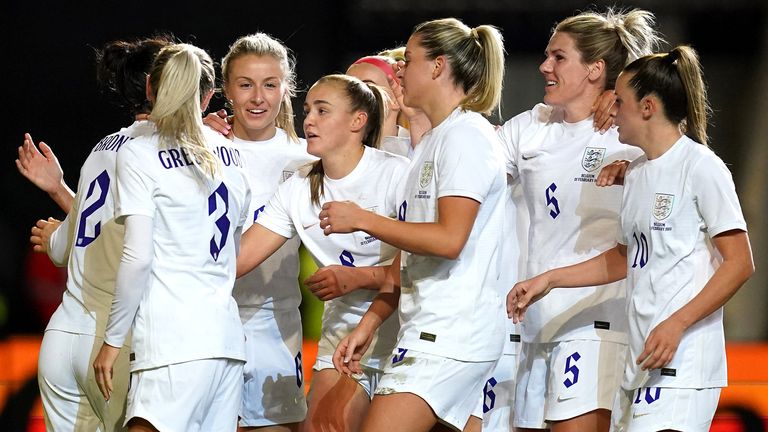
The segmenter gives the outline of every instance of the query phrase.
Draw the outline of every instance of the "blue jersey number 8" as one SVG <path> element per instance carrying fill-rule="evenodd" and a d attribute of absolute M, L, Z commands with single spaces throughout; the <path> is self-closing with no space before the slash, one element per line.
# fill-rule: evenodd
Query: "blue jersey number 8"
<path fill-rule="evenodd" d="M 98 185 L 99 189 L 99 197 L 81 213 L 77 233 L 75 247 L 86 247 L 99 236 L 101 228 L 101 220 L 97 220 L 93 225 L 93 236 L 86 235 L 86 229 L 89 223 L 88 219 L 92 215 L 104 205 L 109 191 L 110 179 L 107 171 L 103 170 L 89 185 L 86 197 L 86 201 L 93 196 L 95 187 Z"/>

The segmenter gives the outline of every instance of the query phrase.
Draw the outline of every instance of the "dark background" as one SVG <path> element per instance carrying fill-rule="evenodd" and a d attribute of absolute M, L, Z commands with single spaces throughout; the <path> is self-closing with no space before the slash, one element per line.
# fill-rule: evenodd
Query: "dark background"
<path fill-rule="evenodd" d="M 39 217 L 64 216 L 46 195 L 24 180 L 17 172 L 13 162 L 25 131 L 53 146 L 64 169 L 66 182 L 75 188 L 81 163 L 98 139 L 130 123 L 132 119 L 97 91 L 95 83 L 94 49 L 111 40 L 141 37 L 161 30 L 207 50 L 215 60 L 220 60 L 236 37 L 262 30 L 284 41 L 297 55 L 300 89 L 305 89 L 323 74 L 343 71 L 354 58 L 405 43 L 414 24 L 429 19 L 455 16 L 471 26 L 494 24 L 502 30 L 508 55 L 508 68 L 502 116 L 504 120 L 534 105 L 542 96 L 542 82 L 537 69 L 553 25 L 559 20 L 591 6 L 603 11 L 606 2 L 594 4 L 569 1 L 425 1 L 401 0 L 241 2 L 163 2 L 149 3 L 106 1 L 96 2 L 41 2 L 13 0 L 3 2 L 0 26 L 2 45 L 2 169 L 2 201 L 0 213 L 0 337 L 9 333 L 38 333 L 45 327 L 45 304 L 58 304 L 61 290 L 60 274 L 26 270 L 30 266 L 29 229 Z M 750 134 L 768 121 L 758 102 L 765 98 L 768 1 L 670 1 L 623 3 L 656 12 L 660 29 L 672 43 L 690 43 L 699 51 L 710 86 L 710 100 L 715 110 L 712 146 L 729 165 L 739 186 L 764 180 L 752 167 L 760 146 Z M 764 276 L 758 276 L 738 315 L 749 317 L 747 322 L 738 321 L 731 333 L 742 339 L 762 338 L 766 333 Z M 752 228 L 766 224 L 760 217 L 768 208 L 762 182 L 759 196 L 741 196 L 742 202 L 758 200 L 757 218 L 746 215 Z M 764 242 L 753 237 L 754 249 L 762 251 Z M 293 107 L 300 107 L 304 96 L 300 93 Z M 211 105 L 215 109 L 223 106 L 220 98 Z"/>

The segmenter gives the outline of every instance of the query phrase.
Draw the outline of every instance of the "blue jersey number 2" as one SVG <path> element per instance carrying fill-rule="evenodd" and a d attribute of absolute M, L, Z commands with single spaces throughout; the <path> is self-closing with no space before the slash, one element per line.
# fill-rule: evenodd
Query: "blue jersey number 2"
<path fill-rule="evenodd" d="M 87 191 L 86 202 L 93 196 L 97 185 L 99 189 L 99 194 L 95 201 L 90 204 L 86 209 L 81 212 L 75 245 L 77 247 L 86 247 L 99 236 L 101 229 L 101 220 L 88 220 L 92 215 L 104 205 L 109 191 L 110 179 L 107 171 L 104 170 L 90 183 Z M 88 226 L 93 226 L 93 236 L 88 236 L 86 233 Z"/>

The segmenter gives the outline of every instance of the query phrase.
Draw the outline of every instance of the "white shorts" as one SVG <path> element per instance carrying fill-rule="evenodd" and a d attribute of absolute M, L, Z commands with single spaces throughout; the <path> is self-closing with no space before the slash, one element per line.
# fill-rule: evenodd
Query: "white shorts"
<path fill-rule="evenodd" d="M 397 393 L 412 393 L 423 399 L 430 407 L 441 422 L 459 431 L 463 429 L 477 405 L 478 395 L 482 392 L 486 379 L 496 362 L 465 362 L 421 352 L 406 349 L 396 348 L 391 361 L 387 363 L 375 394 L 382 395 Z"/>
<path fill-rule="evenodd" d="M 483 420 L 482 430 L 486 432 L 502 431 L 507 432 L 513 430 L 513 409 L 515 397 L 517 368 L 518 355 L 514 354 L 504 354 L 497 362 L 492 372 L 485 382 L 477 405 L 472 415 Z"/>
<path fill-rule="evenodd" d="M 132 372 L 126 414 L 126 423 L 135 417 L 144 418 L 160 431 L 186 431 L 193 432 L 234 431 L 237 427 L 237 415 L 241 403 L 242 393 L 243 361 L 217 358 L 198 360 Z"/>
<path fill-rule="evenodd" d="M 113 392 L 109 402 L 105 401 L 96 383 L 92 364 L 103 343 L 103 338 L 55 330 L 47 330 L 44 334 L 39 355 L 38 378 L 46 426 L 46 430 L 63 431 L 100 430 L 109 432 L 123 429 L 126 398 L 129 380 L 129 364 L 128 359 L 130 347 L 124 346 L 121 350 L 113 368 Z"/>
<path fill-rule="evenodd" d="M 520 355 L 518 370 L 514 417 L 514 426 L 523 428 L 548 429 L 546 422 L 565 420 L 599 409 L 611 410 L 622 379 L 627 348 L 626 344 L 591 340 L 574 340 L 549 343 L 524 343 Z"/>
<path fill-rule="evenodd" d="M 721 388 L 691 389 L 667 388 L 653 387 L 633 390 L 621 390 L 618 394 L 612 415 L 612 424 L 611 431 L 620 432 L 639 432 L 664 430 L 668 429 L 689 432 L 708 432 L 717 407 Z"/>
<path fill-rule="evenodd" d="M 356 381 L 366 392 L 370 398 L 372 398 L 379 384 L 379 382 L 383 373 L 381 370 L 361 366 L 362 372 L 363 373 L 350 375 L 350 377 Z M 331 358 L 323 356 L 317 358 L 312 370 L 319 371 L 326 369 L 335 369 Z"/>
<path fill-rule="evenodd" d="M 243 427 L 259 427 L 299 422 L 303 421 L 307 412 L 302 366 L 302 330 L 299 310 L 277 311 L 255 308 L 248 308 L 248 321 L 243 320 L 244 330 L 246 337 L 246 363 L 244 367 L 244 379 L 243 398 L 239 414 L 239 425 Z M 241 319 L 244 314 L 241 307 Z"/>

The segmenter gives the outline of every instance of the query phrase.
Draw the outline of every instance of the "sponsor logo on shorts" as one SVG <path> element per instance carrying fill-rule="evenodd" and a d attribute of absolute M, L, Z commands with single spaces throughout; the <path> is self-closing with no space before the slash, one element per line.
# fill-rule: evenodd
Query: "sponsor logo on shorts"
<path fill-rule="evenodd" d="M 660 372 L 660 375 L 663 376 L 676 377 L 676 369 L 672 368 L 662 368 Z"/>
<path fill-rule="evenodd" d="M 514 342 L 518 343 L 521 342 L 521 335 L 517 334 L 510 334 L 510 342 Z"/>
<path fill-rule="evenodd" d="M 610 322 L 604 321 L 594 321 L 594 329 L 610 330 Z"/>
<path fill-rule="evenodd" d="M 423 340 L 431 342 L 435 342 L 436 340 L 436 335 L 434 334 L 423 332 L 421 332 L 420 335 L 420 339 Z"/>

